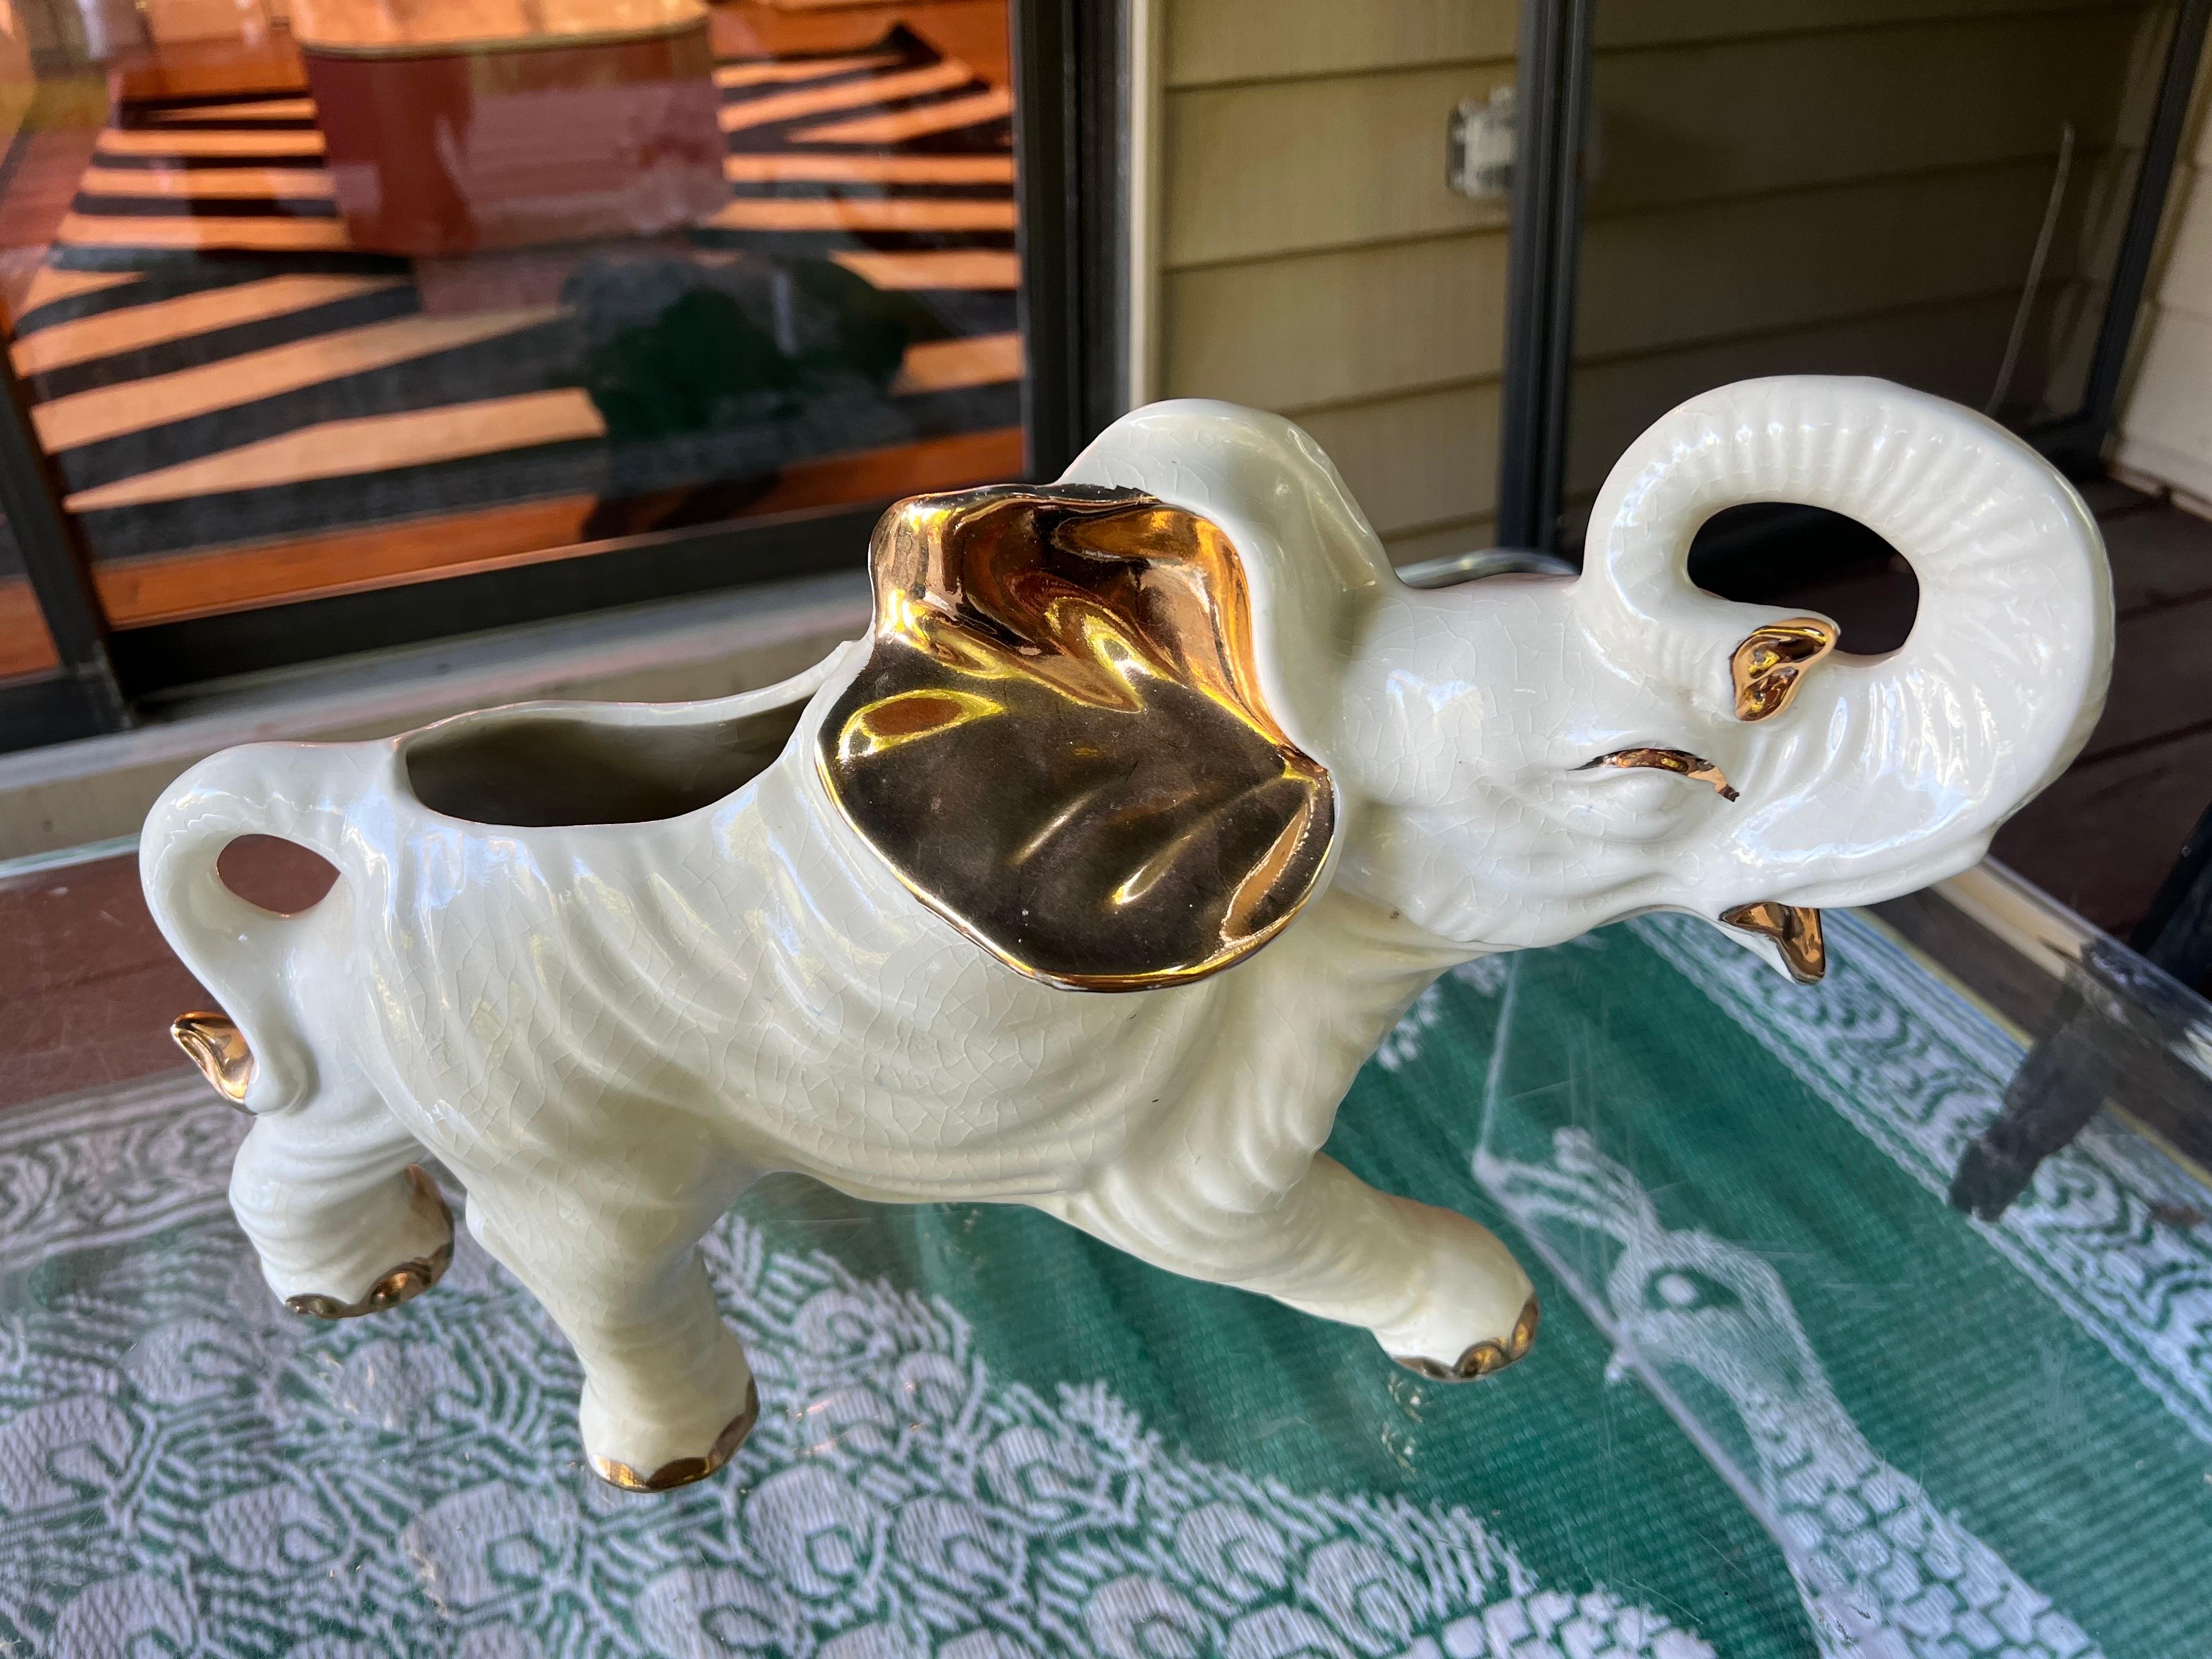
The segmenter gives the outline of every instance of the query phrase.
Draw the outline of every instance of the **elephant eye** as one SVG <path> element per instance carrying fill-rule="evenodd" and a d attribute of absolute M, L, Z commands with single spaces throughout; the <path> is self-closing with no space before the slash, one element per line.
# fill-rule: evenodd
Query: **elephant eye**
<path fill-rule="evenodd" d="M 1585 771 L 1601 768 L 1646 768 L 1668 771 L 1695 781 L 1709 783 L 1723 799 L 1733 802 L 1741 798 L 1717 764 L 1682 750 L 1653 747 L 1634 747 L 1613 751 L 1589 761 L 1577 769 Z"/>

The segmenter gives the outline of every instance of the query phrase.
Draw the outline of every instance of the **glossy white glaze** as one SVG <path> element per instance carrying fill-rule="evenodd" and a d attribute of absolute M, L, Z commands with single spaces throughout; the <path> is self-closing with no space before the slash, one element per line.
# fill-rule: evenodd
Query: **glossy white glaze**
<path fill-rule="evenodd" d="M 1273 944 L 1202 982 L 1117 995 L 1063 991 L 1022 976 L 926 909 L 842 820 L 812 761 L 821 717 L 863 660 L 852 646 L 785 684 L 714 702 L 665 707 L 544 704 L 468 716 L 384 743 L 250 746 L 212 757 L 174 786 L 148 821 L 143 875 L 163 932 L 241 1027 L 258 1061 L 233 1198 L 276 1290 L 354 1301 L 390 1267 L 434 1245 L 399 1173 L 428 1147 L 466 1183 L 471 1231 L 547 1303 L 584 1359 L 586 1446 L 641 1471 L 704 1454 L 745 1402 L 744 1362 L 712 1310 L 694 1243 L 760 1172 L 795 1169 L 866 1198 L 1028 1202 L 1171 1270 L 1244 1286 L 1373 1332 L 1388 1352 L 1444 1364 L 1512 1330 L 1529 1285 L 1495 1238 L 1461 1217 L 1372 1192 L 1317 1152 L 1357 1067 L 1437 971 L 1484 951 L 1546 944 L 1653 907 L 1715 917 L 1745 902 L 1856 903 L 1909 890 L 1974 862 L 1996 825 L 2065 765 L 2096 716 L 2110 660 L 2110 593 L 2095 527 L 2071 489 L 2014 437 L 1960 408 L 1881 382 L 1789 378 L 1723 388 L 1672 413 L 1625 455 L 1600 495 L 1584 578 L 1503 577 L 1443 592 L 1405 588 L 1325 456 L 1288 422 L 1213 403 L 1157 404 L 1121 420 L 1070 469 L 1068 482 L 1133 486 L 1215 521 L 1237 549 L 1251 588 L 1261 685 L 1281 726 L 1335 778 L 1340 830 L 1322 890 Z M 1735 715 L 1728 658 L 1751 630 L 1786 613 L 1701 594 L 1682 575 L 1689 537 L 1711 511 L 1748 500 L 1802 500 L 1862 518 L 1913 559 L 1923 598 L 1911 641 L 1887 659 L 1823 661 L 1782 714 L 1753 723 Z M 550 722 L 618 728 L 629 738 L 709 728 L 758 750 L 757 775 L 710 805 L 656 822 L 511 828 L 434 812 L 410 781 L 415 748 Z M 222 887 L 215 855 L 240 833 L 282 836 L 321 852 L 342 873 L 330 897 L 300 917 L 274 918 Z M 1577 769 L 1635 744 L 1686 750 L 1719 763 L 1742 799 L 1664 772 Z"/>

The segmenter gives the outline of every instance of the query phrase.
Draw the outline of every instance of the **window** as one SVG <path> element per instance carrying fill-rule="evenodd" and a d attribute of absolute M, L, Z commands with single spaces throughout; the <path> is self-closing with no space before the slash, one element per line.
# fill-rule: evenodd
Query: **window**
<path fill-rule="evenodd" d="M 17 7 L 4 40 L 14 134 L 0 187 L 0 266 L 27 471 L 44 472 L 46 534 L 24 539 L 80 567 L 126 696 L 282 662 L 860 560 L 867 526 L 888 499 L 1057 467 L 1025 427 L 1026 314 L 1071 315 L 1064 296 L 1025 295 L 1012 37 L 1025 8 L 999 0 L 827 6 L 782 0 L 46 0 Z M 27 659 L 44 627 L 29 604 L 0 608 L 0 649 Z M 1071 286 L 1063 258 L 1043 280 Z"/>

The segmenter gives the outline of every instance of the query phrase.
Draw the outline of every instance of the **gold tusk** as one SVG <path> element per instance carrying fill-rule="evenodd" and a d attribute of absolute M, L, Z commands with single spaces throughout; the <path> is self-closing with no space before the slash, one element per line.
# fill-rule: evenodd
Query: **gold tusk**
<path fill-rule="evenodd" d="M 1761 720 L 1783 711 L 1794 696 L 1804 672 L 1834 649 L 1838 636 L 1834 626 L 1823 619 L 1808 617 L 1788 619 L 1757 629 L 1736 647 L 1729 660 L 1736 717 L 1746 721 Z"/>
<path fill-rule="evenodd" d="M 1817 983 L 1825 975 L 1826 956 L 1821 916 L 1818 909 L 1764 901 L 1732 909 L 1720 916 L 1723 923 L 1776 940 L 1790 976 L 1800 984 Z"/>
<path fill-rule="evenodd" d="M 241 1107 L 256 1071 L 255 1060 L 240 1030 L 233 1021 L 219 1012 L 195 1012 L 180 1015 L 170 1024 L 170 1035 L 210 1083 L 228 1101 Z"/>
<path fill-rule="evenodd" d="M 1707 760 L 1683 750 L 1653 747 L 1639 747 L 1614 751 L 1586 763 L 1579 770 L 1604 767 L 1626 769 L 1645 768 L 1666 770 L 1691 780 L 1710 784 L 1723 799 L 1733 802 L 1739 799 L 1738 792 L 1732 787 L 1719 767 Z"/>

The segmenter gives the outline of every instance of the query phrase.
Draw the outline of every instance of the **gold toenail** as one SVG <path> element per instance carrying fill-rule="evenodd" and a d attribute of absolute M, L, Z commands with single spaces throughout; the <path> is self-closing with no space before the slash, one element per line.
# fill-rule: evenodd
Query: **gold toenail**
<path fill-rule="evenodd" d="M 1502 1342 L 1492 1340 L 1480 1341 L 1465 1351 L 1455 1364 L 1449 1368 L 1421 1357 L 1392 1356 L 1397 1364 L 1434 1381 L 1455 1382 L 1474 1380 L 1493 1375 L 1525 1357 L 1533 1345 L 1540 1322 L 1539 1300 L 1533 1294 L 1528 1297 L 1510 1336 Z"/>
<path fill-rule="evenodd" d="M 295 1313 L 331 1321 L 363 1316 L 401 1304 L 437 1284 L 450 1265 L 453 1253 L 451 1211 L 428 1175 L 418 1166 L 410 1165 L 405 1171 L 420 1203 L 425 1196 L 436 1204 L 447 1224 L 447 1241 L 428 1255 L 401 1263 L 380 1275 L 360 1300 L 348 1304 L 323 1294 L 304 1293 L 286 1297 L 286 1307 Z"/>
<path fill-rule="evenodd" d="M 601 1479 L 623 1490 L 641 1492 L 663 1492 L 703 1480 L 725 1466 L 743 1443 L 758 1418 L 759 1406 L 756 1385 L 749 1379 L 747 1401 L 742 1412 L 720 1432 L 706 1457 L 681 1457 L 663 1464 L 649 1475 L 641 1475 L 632 1466 L 617 1460 L 593 1455 L 590 1459 L 592 1468 Z"/>

